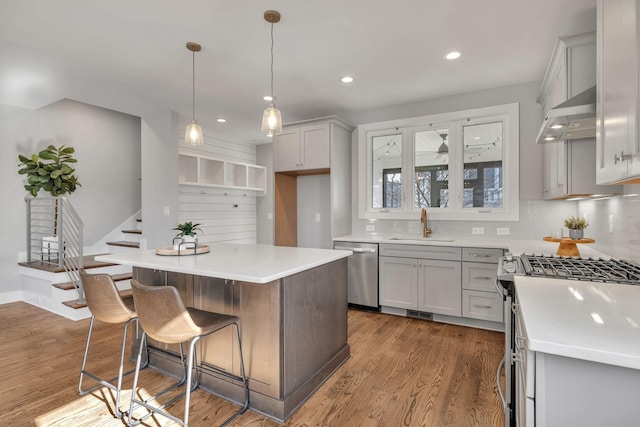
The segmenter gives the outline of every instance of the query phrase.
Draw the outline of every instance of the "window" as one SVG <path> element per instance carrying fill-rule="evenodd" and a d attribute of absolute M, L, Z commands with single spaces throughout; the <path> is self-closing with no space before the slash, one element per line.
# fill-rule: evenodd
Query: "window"
<path fill-rule="evenodd" d="M 358 126 L 359 202 L 359 218 L 418 219 L 421 208 L 429 209 L 430 218 L 457 220 L 518 220 L 518 143 L 518 104 L 509 104 L 499 106 L 400 120 Z"/>

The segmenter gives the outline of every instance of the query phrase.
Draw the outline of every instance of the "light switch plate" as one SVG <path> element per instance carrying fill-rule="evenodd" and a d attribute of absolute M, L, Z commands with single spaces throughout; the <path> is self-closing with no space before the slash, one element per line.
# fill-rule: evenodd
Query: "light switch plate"
<path fill-rule="evenodd" d="M 320 213 L 316 213 L 315 216 L 315 220 L 316 222 L 320 222 L 321 221 L 321 217 Z"/>
<path fill-rule="evenodd" d="M 510 233 L 510 229 L 507 227 L 500 227 L 496 229 L 497 236 L 498 235 L 509 235 Z"/>
<path fill-rule="evenodd" d="M 484 227 L 472 227 L 472 234 L 475 235 L 484 235 Z"/>

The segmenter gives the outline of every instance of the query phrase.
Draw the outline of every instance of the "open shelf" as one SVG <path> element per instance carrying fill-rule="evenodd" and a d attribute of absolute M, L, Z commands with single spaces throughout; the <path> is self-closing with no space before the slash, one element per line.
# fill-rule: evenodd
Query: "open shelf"
<path fill-rule="evenodd" d="M 179 153 L 179 183 L 184 184 L 255 191 L 260 195 L 266 195 L 267 172 L 265 167 L 256 165 L 226 160 L 205 156 L 183 153 Z"/>

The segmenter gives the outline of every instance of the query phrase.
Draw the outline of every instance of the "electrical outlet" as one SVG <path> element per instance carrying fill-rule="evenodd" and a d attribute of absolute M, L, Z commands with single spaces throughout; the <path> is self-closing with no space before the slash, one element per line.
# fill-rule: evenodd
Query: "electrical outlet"
<path fill-rule="evenodd" d="M 273 213 L 269 212 L 268 214 L 267 212 L 267 220 L 273 220 Z"/>
<path fill-rule="evenodd" d="M 370 232 L 374 232 L 375 230 L 375 225 L 366 225 L 366 231 Z"/>
<path fill-rule="evenodd" d="M 611 213 L 611 215 L 609 215 L 609 222 L 608 220 L 609 226 L 609 233 L 613 233 L 614 231 L 614 217 Z"/>
<path fill-rule="evenodd" d="M 497 236 L 498 235 L 509 235 L 510 233 L 510 229 L 507 227 L 500 227 L 496 229 Z"/>
<path fill-rule="evenodd" d="M 316 213 L 315 216 L 315 220 L 316 222 L 320 222 L 321 221 L 321 217 L 320 213 Z"/>
<path fill-rule="evenodd" d="M 171 211 L 170 206 L 164 206 L 163 210 L 163 214 L 166 216 L 170 216 L 171 215 Z"/>
<path fill-rule="evenodd" d="M 475 235 L 484 235 L 484 227 L 472 227 L 472 234 Z"/>

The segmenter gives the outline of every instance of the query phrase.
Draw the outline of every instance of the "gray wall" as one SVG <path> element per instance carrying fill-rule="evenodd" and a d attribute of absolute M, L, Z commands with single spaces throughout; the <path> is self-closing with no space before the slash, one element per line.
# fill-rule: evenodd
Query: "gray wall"
<path fill-rule="evenodd" d="M 24 176 L 18 175 L 18 153 L 29 155 L 41 150 L 50 144 L 74 146 L 77 160 L 76 168 L 81 186 L 69 198 L 85 223 L 84 237 L 85 245 L 89 246 L 141 209 L 141 191 L 140 178 L 141 150 L 140 145 L 141 125 L 138 117 L 69 100 L 62 100 L 37 110 L 29 111 L 3 106 L 0 110 L 0 141 L 2 153 L 0 157 L 0 172 L 4 183 L 2 192 L 4 208 L 0 210 L 0 221 L 3 240 L 14 243 L 0 246 L 0 268 L 3 273 L 0 279 L 0 295 L 20 289 L 20 279 L 17 271 L 18 253 L 26 251 L 25 230 Z M 41 192 L 39 197 L 46 196 Z"/>
<path fill-rule="evenodd" d="M 257 244 L 268 244 L 272 245 L 274 241 L 274 187 L 273 158 L 272 144 L 264 144 L 256 146 L 256 164 L 267 167 L 267 188 L 266 195 L 257 198 L 257 205 L 256 209 L 257 219 Z"/>

